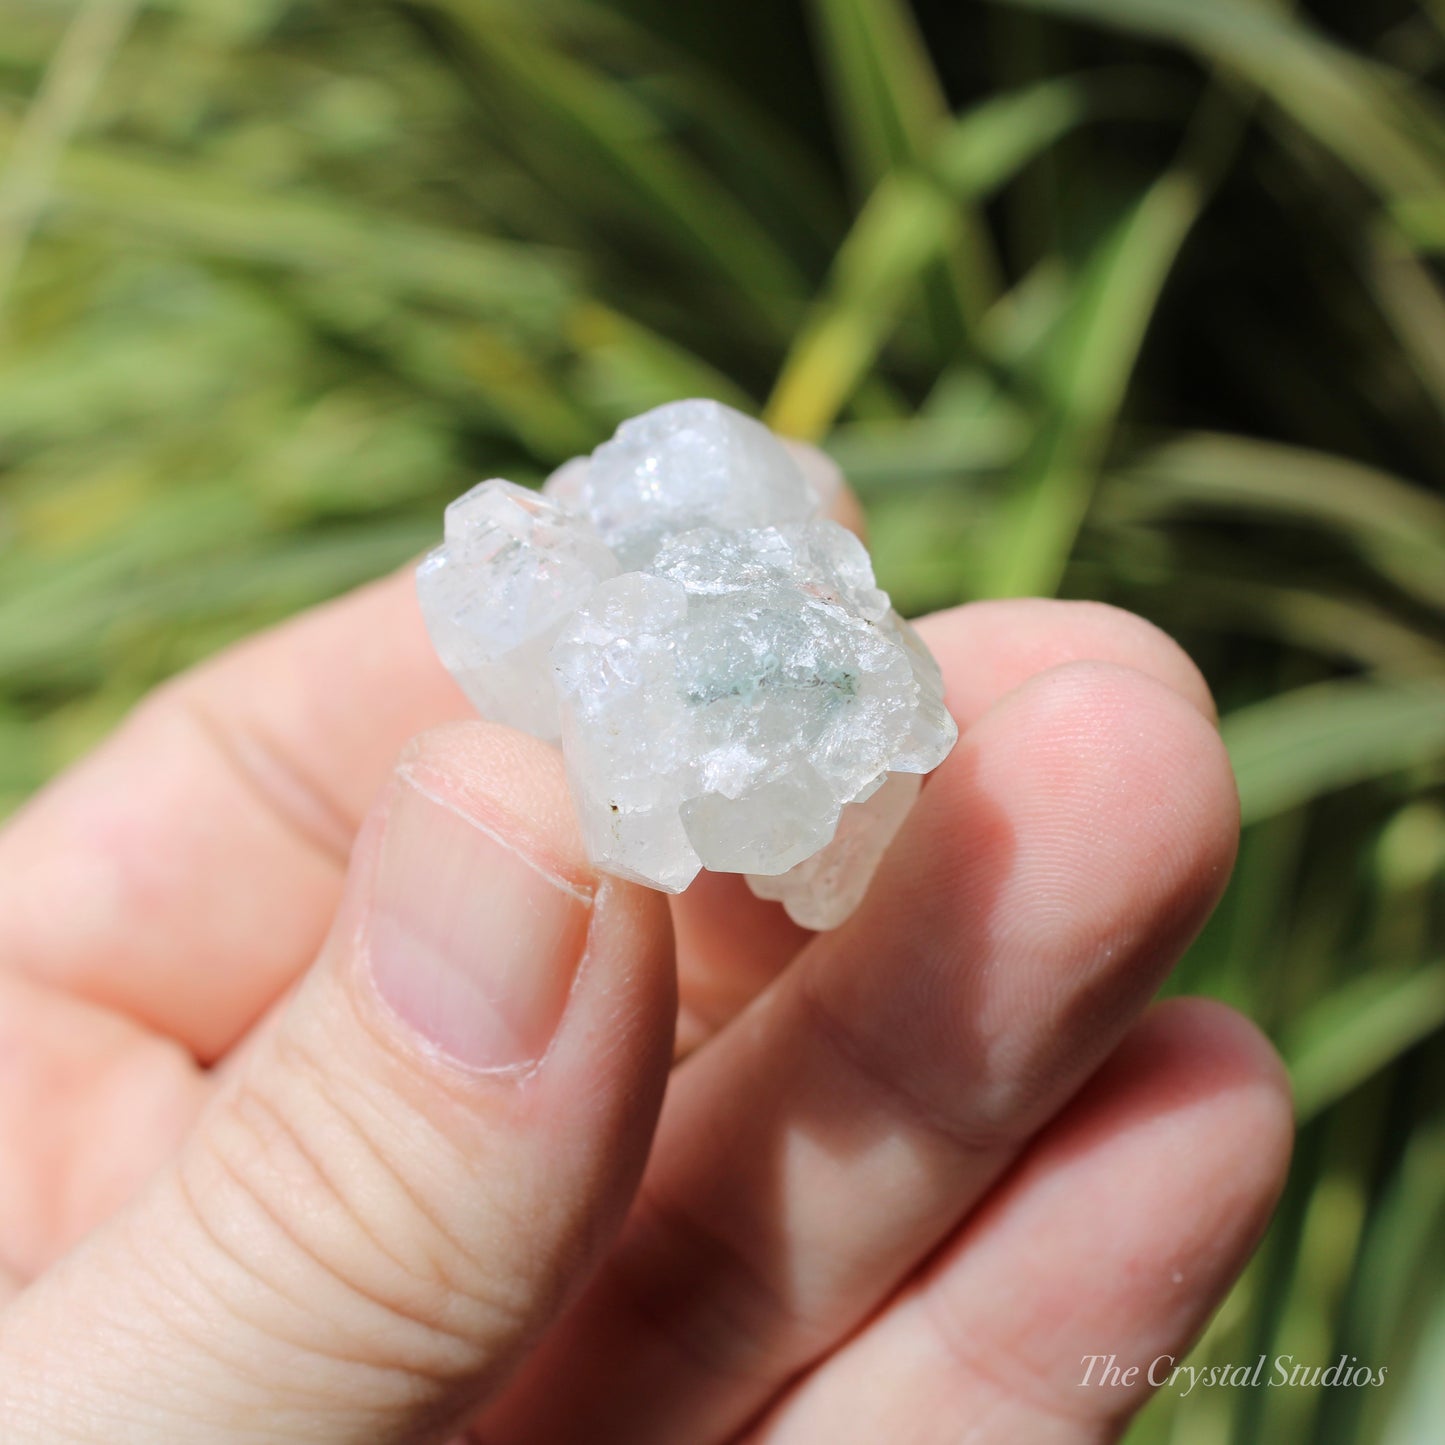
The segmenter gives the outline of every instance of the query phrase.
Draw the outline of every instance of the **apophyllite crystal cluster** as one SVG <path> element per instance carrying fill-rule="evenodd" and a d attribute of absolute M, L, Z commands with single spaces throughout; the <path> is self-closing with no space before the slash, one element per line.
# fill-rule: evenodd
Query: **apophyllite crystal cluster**
<path fill-rule="evenodd" d="M 440 657 L 481 714 L 561 745 L 588 852 L 598 868 L 674 893 L 705 869 L 746 874 L 754 893 L 781 901 L 795 920 L 814 929 L 834 926 L 853 910 L 927 773 L 945 758 L 956 738 L 937 666 L 915 632 L 892 610 L 858 537 L 823 514 L 828 500 L 785 445 L 761 424 L 715 401 L 669 404 L 623 423 L 614 438 L 557 471 L 539 494 L 501 480 L 485 481 L 446 508 L 445 540 L 418 568 L 418 588 L 427 625 Z"/>

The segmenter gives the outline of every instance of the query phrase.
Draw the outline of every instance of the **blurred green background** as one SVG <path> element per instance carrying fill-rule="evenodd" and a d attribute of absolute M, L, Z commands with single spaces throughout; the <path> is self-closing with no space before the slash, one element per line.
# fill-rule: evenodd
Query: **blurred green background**
<path fill-rule="evenodd" d="M 1282 1352 L 1319 1364 L 1346 1352 L 1390 1371 L 1384 1390 L 1214 1390 L 1152 1404 L 1130 1438 L 1142 1442 L 1436 1441 L 1445 1425 L 1445 464 L 1445 299 L 1434 257 L 1445 248 L 1445 3 L 1384 0 L 953 0 L 691 0 L 312 0 L 0 0 L 0 802 L 8 808 L 106 729 L 146 686 L 236 636 L 397 564 L 437 535 L 442 502 L 484 474 L 533 480 L 637 411 L 680 395 L 713 394 L 826 443 L 866 498 L 881 577 L 907 612 L 986 595 L 1037 592 L 1104 598 L 1151 616 L 1188 645 L 1219 694 L 1248 824 L 1236 881 L 1176 982 L 1238 1003 L 1275 1036 L 1295 1072 L 1302 1130 L 1292 1182 L 1266 1246 L 1198 1350 L 1203 1362 Z"/>

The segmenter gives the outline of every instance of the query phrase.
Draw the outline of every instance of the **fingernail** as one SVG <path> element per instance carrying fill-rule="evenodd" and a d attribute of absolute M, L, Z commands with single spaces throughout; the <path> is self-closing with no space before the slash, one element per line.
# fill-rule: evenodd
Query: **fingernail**
<path fill-rule="evenodd" d="M 370 963 L 377 990 L 390 1009 L 434 1047 L 469 1068 L 502 1070 L 541 1059 L 556 1031 L 584 944 L 592 902 L 591 892 L 557 876 L 505 840 L 502 835 L 410 777 L 397 776 L 379 854 L 368 932 Z"/>

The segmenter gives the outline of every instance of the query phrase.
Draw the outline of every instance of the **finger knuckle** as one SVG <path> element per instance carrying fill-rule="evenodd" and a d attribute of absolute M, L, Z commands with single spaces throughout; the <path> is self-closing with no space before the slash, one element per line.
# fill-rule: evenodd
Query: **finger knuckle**
<path fill-rule="evenodd" d="M 451 1225 L 444 1200 L 467 1197 L 469 1170 L 446 1141 L 427 1136 L 423 1120 L 398 1121 L 387 1108 L 339 1085 L 321 1061 L 293 1043 L 270 1049 L 266 1068 L 243 1075 L 210 1123 L 204 1147 L 190 1161 L 184 1190 L 209 1250 L 246 1279 L 256 1321 L 267 1334 L 303 1340 L 310 1349 L 356 1364 L 425 1377 L 450 1378 L 473 1371 L 493 1341 L 514 1331 L 523 1305 L 512 1282 L 488 1270 L 481 1248 Z"/>

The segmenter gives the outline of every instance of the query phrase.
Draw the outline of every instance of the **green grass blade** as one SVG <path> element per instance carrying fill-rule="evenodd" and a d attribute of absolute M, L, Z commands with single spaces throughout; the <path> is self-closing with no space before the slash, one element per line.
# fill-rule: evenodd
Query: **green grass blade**
<path fill-rule="evenodd" d="M 1434 1445 L 1438 1439 L 1440 1420 L 1445 1417 L 1445 1295 L 1436 1306 L 1429 1329 L 1414 1358 L 1407 1366 L 1404 1379 L 1395 1397 L 1388 1426 L 1381 1438 L 1382 1445 Z"/>
<path fill-rule="evenodd" d="M 809 260 L 816 260 L 819 248 L 830 249 L 846 220 L 835 183 L 813 150 L 802 138 L 751 98 L 748 75 L 730 76 L 688 52 L 675 38 L 669 40 L 630 18 L 610 0 L 551 0 L 546 5 L 514 0 L 451 0 L 454 5 L 479 15 L 481 23 L 521 25 L 531 34 L 576 53 L 626 57 L 635 87 L 655 112 L 666 118 L 705 161 L 715 162 L 717 175 L 753 213 L 766 218 L 771 234 L 801 242 Z"/>
<path fill-rule="evenodd" d="M 999 596 L 1051 593 L 1056 589 L 1091 500 L 1099 467 L 1158 298 L 1184 240 L 1199 213 L 1204 198 L 1199 180 L 1187 172 L 1175 169 L 1156 181 L 1104 236 L 1085 269 L 1057 341 L 1045 381 L 1051 416 L 1032 458 L 999 513 L 991 563 L 979 581 L 981 594 Z"/>
<path fill-rule="evenodd" d="M 928 154 L 927 170 L 909 169 L 888 175 L 869 198 L 839 251 L 825 289 L 793 343 L 766 411 L 772 424 L 788 434 L 815 438 L 827 431 L 895 331 L 916 284 L 967 226 L 959 206 L 985 197 L 1082 120 L 1087 113 L 1087 91 L 1080 81 L 1048 82 L 1020 93 L 991 100 L 950 124 Z"/>
<path fill-rule="evenodd" d="M 1445 136 L 1435 115 L 1407 102 L 1406 77 L 1388 72 L 1341 47 L 1280 7 L 1234 0 L 1000 0 L 1005 3 L 1069 19 L 1122 28 L 1189 47 L 1211 63 L 1222 65 L 1249 81 L 1304 130 L 1388 198 L 1402 200 L 1437 195 L 1445 185 Z"/>
<path fill-rule="evenodd" d="M 1445 606 L 1445 500 L 1383 471 L 1342 457 L 1250 438 L 1191 432 L 1145 452 L 1110 482 L 1108 506 L 1111 513 L 1126 518 L 1149 518 L 1194 511 L 1311 524 L 1334 532 L 1351 543 L 1389 578 L 1433 606 Z"/>
<path fill-rule="evenodd" d="M 961 114 L 940 132 L 935 145 L 924 154 L 928 168 L 951 194 L 963 200 L 985 200 L 1091 115 L 1107 113 L 1109 102 L 1128 98 L 1130 85 L 1140 77 L 1115 72 L 1056 78 L 992 97 Z"/>
<path fill-rule="evenodd" d="M 841 132 L 846 142 L 847 156 L 860 191 L 866 193 L 887 174 L 901 166 L 916 163 L 931 150 L 950 114 L 943 90 L 907 7 L 898 0 L 815 0 L 812 7 Z"/>
<path fill-rule="evenodd" d="M 1380 672 L 1414 676 L 1445 671 L 1445 641 L 1362 595 L 1341 589 L 1283 585 L 1245 574 L 1238 566 L 1205 565 L 1184 559 L 1164 587 L 1137 583 L 1131 599 L 1137 608 L 1168 627 L 1256 636 L 1264 641 L 1288 641 L 1293 647 L 1333 662 L 1366 667 Z M 1107 591 L 1109 573 L 1106 565 L 1094 559 L 1070 565 L 1070 592 L 1093 597 Z M 1108 550 L 1121 540 L 1112 532 L 1100 537 L 1100 550 Z"/>
<path fill-rule="evenodd" d="M 1238 781 L 1244 820 L 1248 823 L 1300 805 L 1331 791 L 1445 757 L 1445 679 L 1382 681 L 1346 679 L 1303 687 L 1235 711 L 1224 720 L 1223 731 Z"/>
<path fill-rule="evenodd" d="M 1406 1140 L 1402 1156 L 1373 1211 L 1349 1326 L 1362 1358 L 1427 1364 L 1432 1311 L 1445 1265 L 1445 1120 L 1422 1118 Z M 1366 1401 L 1353 1438 L 1368 1440 L 1405 1439 L 1403 1435 L 1388 1436 L 1383 1424 L 1387 1415 L 1404 1415 L 1411 1392 L 1407 1381 L 1399 1381 L 1383 1399 L 1374 1391 Z M 1421 1414 L 1414 1439 L 1429 1440 L 1426 1421 L 1440 1419 L 1444 1392 L 1432 1415 Z"/>
<path fill-rule="evenodd" d="M 140 0 L 84 0 L 47 66 L 42 84 L 19 127 L 0 174 L 0 314 L 34 229 L 44 212 L 57 164 L 79 125 L 110 62 L 134 20 Z"/>
<path fill-rule="evenodd" d="M 904 0 L 814 0 L 812 5 L 835 109 L 858 191 L 866 195 L 892 172 L 926 163 L 948 124 L 949 112 L 942 88 Z M 999 269 L 989 234 L 971 205 L 959 206 L 957 226 L 942 256 L 924 275 L 927 312 L 945 344 L 970 334 L 999 291 Z"/>
<path fill-rule="evenodd" d="M 514 110 L 513 137 L 523 154 L 542 155 L 553 169 L 552 182 L 573 188 L 577 205 L 625 214 L 640 230 L 667 235 L 676 251 L 724 286 L 773 330 L 787 323 L 789 306 L 804 290 L 803 276 L 786 252 L 736 199 L 669 139 L 659 119 L 628 86 L 552 44 L 461 0 L 448 0 L 437 7 L 455 19 L 466 37 L 483 86 Z"/>
<path fill-rule="evenodd" d="M 1391 209 L 1392 218 L 1411 245 L 1417 250 L 1438 253 L 1445 250 L 1445 194 L 1398 199 Z"/>
<path fill-rule="evenodd" d="M 1368 973 L 1319 1001 L 1293 1027 L 1282 1046 L 1294 1083 L 1297 1116 L 1302 1122 L 1312 1118 L 1445 1026 L 1445 961 L 1438 961 L 1402 974 Z"/>
<path fill-rule="evenodd" d="M 827 447 L 865 501 L 909 484 L 957 483 L 968 476 L 995 471 L 1018 461 L 1030 435 L 1026 413 L 1007 400 L 993 396 L 977 406 L 895 421 L 871 421 L 846 424 L 830 432 Z"/>
<path fill-rule="evenodd" d="M 373 284 L 489 316 L 501 313 L 529 317 L 541 325 L 555 325 L 574 287 L 569 260 L 559 253 L 500 240 L 463 235 L 338 205 L 334 200 L 297 193 L 261 193 L 207 169 L 189 167 L 145 154 L 94 145 L 73 146 L 55 175 L 54 195 L 61 222 L 69 216 L 92 223 L 97 216 L 123 223 L 138 232 L 215 257 L 235 258 L 316 273 L 351 271 L 357 285 Z"/>
<path fill-rule="evenodd" d="M 1382 314 L 1391 327 L 1424 392 L 1441 416 L 1445 419 L 1445 296 L 1429 269 L 1392 227 L 1378 225 L 1368 245 L 1365 276 Z"/>
<path fill-rule="evenodd" d="M 958 215 L 952 202 L 929 178 L 912 174 L 892 176 L 880 185 L 863 210 L 836 257 L 825 294 L 798 333 L 765 413 L 770 424 L 786 434 L 808 438 L 822 436 L 871 366 L 923 273 L 958 235 Z"/>
<path fill-rule="evenodd" d="M 745 411 L 752 411 L 756 404 L 731 378 L 684 347 L 599 302 L 590 302 L 571 312 L 567 338 L 579 353 L 578 388 L 603 415 L 621 420 L 668 401 L 697 396 L 711 397 Z M 594 436 L 587 449 L 597 443 Z"/>

